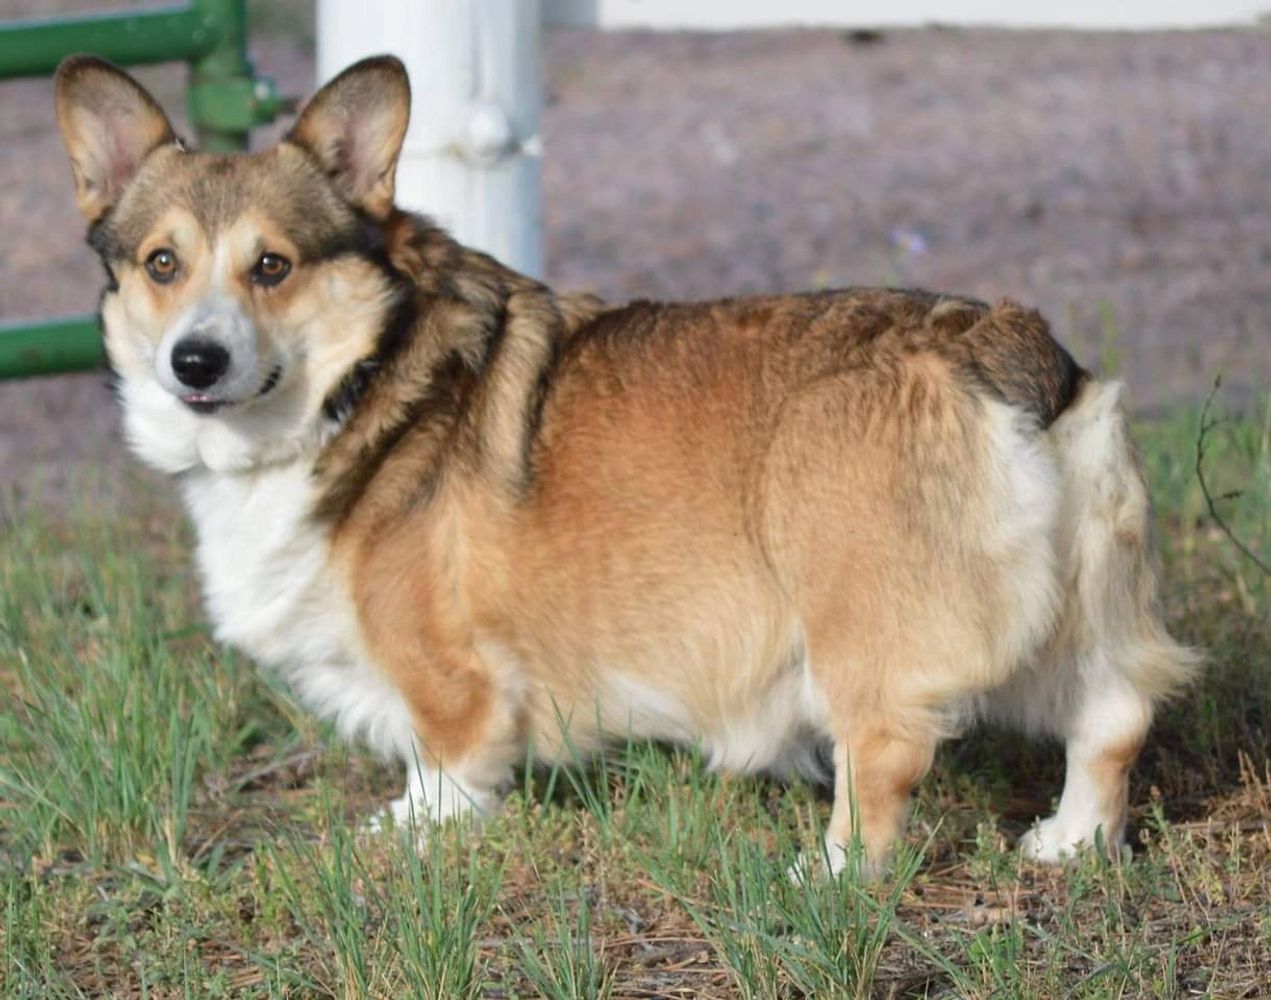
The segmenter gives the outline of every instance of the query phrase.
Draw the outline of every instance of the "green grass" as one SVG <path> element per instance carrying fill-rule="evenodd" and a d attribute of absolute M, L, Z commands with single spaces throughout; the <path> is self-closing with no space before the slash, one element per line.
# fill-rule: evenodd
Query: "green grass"
<path fill-rule="evenodd" d="M 1023 997 L 1258 996 L 1271 982 L 1271 582 L 1239 555 L 1208 517 L 1193 472 L 1197 413 L 1188 411 L 1140 429 L 1157 503 L 1172 628 L 1211 656 L 1205 679 L 1164 712 L 1134 776 L 1133 861 L 1114 864 L 1091 855 L 1060 871 L 1020 862 L 1009 844 L 1060 790 L 1061 753 L 1006 735 L 978 733 L 942 749 L 890 876 L 870 887 L 849 880 L 792 884 L 786 873 L 798 849 L 814 843 L 830 805 L 820 790 L 709 774 L 693 754 L 644 744 L 624 745 L 593 765 L 526 773 L 503 814 L 478 831 L 460 823 L 417 849 L 395 834 L 359 835 L 358 821 L 397 790 L 398 777 L 338 742 L 242 659 L 214 648 L 201 625 L 184 526 L 174 515 L 117 521 L 94 511 L 59 520 L 27 516 L 1 526 L 0 586 L 0 991 L 4 996 L 287 997 Z M 1215 492 L 1243 491 L 1220 505 L 1232 528 L 1254 551 L 1271 556 L 1271 404 L 1215 432 L 1208 461 Z"/>

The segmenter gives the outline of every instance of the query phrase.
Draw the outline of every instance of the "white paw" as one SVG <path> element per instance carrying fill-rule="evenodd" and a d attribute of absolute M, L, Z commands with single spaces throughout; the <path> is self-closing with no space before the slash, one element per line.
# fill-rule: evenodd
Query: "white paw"
<path fill-rule="evenodd" d="M 370 836 L 379 836 L 390 830 L 397 829 L 401 827 L 389 806 L 365 818 L 358 826 L 358 833 Z M 426 832 L 418 829 L 418 835 L 421 840 L 426 838 Z"/>
<path fill-rule="evenodd" d="M 422 844 L 427 840 L 428 826 L 425 814 L 419 821 L 412 824 L 408 815 L 402 814 L 398 807 L 399 800 L 393 800 L 363 819 L 357 828 L 360 834 L 371 836 L 379 836 L 389 831 L 407 832 L 413 829 L 415 837 Z"/>
<path fill-rule="evenodd" d="M 1096 842 L 1102 843 L 1106 852 L 1115 856 L 1121 843 L 1103 843 L 1102 838 L 1086 829 L 1068 829 L 1056 816 L 1038 822 L 1018 840 L 1018 848 L 1023 856 L 1031 860 L 1049 864 L 1061 864 L 1071 859 L 1083 851 L 1094 846 Z"/>
<path fill-rule="evenodd" d="M 498 798 L 489 792 L 476 790 L 436 772 L 419 769 L 409 777 L 404 794 L 391 801 L 384 809 L 369 817 L 362 825 L 362 831 L 374 835 L 390 829 L 413 834 L 420 843 L 426 842 L 432 826 L 453 820 L 479 822 L 482 817 L 497 811 Z"/>
<path fill-rule="evenodd" d="M 836 878 L 844 872 L 854 873 L 858 880 L 868 882 L 878 878 L 885 866 L 872 863 L 858 850 L 854 852 L 844 845 L 827 842 L 823 849 L 815 851 L 801 851 L 796 860 L 787 870 L 787 877 L 792 885 L 803 885 L 813 882 Z"/>
<path fill-rule="evenodd" d="M 795 886 L 802 886 L 821 881 L 834 874 L 820 852 L 806 851 L 800 851 L 794 863 L 786 869 L 786 876 L 789 883 Z"/>
<path fill-rule="evenodd" d="M 415 837 L 421 844 L 427 841 L 430 828 L 433 824 L 429 816 L 426 803 L 416 800 L 408 793 L 391 801 L 383 808 L 367 817 L 359 827 L 362 832 L 371 835 L 379 835 L 389 830 L 396 830 L 403 833 L 413 832 Z"/>

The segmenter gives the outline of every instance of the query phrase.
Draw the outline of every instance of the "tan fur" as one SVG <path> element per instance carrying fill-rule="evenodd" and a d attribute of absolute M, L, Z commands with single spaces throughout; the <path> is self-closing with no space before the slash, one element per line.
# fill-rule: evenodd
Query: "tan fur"
<path fill-rule="evenodd" d="M 1103 831 L 1105 850 L 1114 855 L 1123 841 L 1128 811 L 1128 782 L 1130 771 L 1143 745 L 1146 736 L 1145 732 L 1136 739 L 1132 737 L 1104 749 L 1090 766 L 1100 791 L 1099 810 L 1107 817 Z"/>
<path fill-rule="evenodd" d="M 626 734 L 697 742 L 728 767 L 786 769 L 809 741 L 831 741 L 837 782 L 827 840 L 833 857 L 857 829 L 871 867 L 881 863 L 939 741 L 973 713 L 1068 739 L 1072 795 L 1033 842 L 1035 856 L 1053 858 L 1102 829 L 1116 842 L 1124 831 L 1127 773 L 1157 701 L 1184 681 L 1195 661 L 1165 634 L 1157 605 L 1148 502 L 1113 388 L 1094 381 L 1054 342 L 1042 317 L 1013 303 L 874 289 L 684 305 L 637 303 L 614 309 L 589 296 L 562 296 L 392 207 L 392 172 L 406 125 L 408 91 L 398 63 L 380 58 L 346 71 L 312 102 L 282 146 L 243 158 L 205 157 L 170 147 L 148 150 L 107 205 L 99 247 L 121 286 L 104 301 L 108 348 L 123 377 L 137 449 L 158 466 L 188 473 L 212 602 L 224 610 L 223 633 L 305 684 L 306 656 L 324 657 L 314 699 L 339 715 L 346 675 L 375 693 L 348 710 L 350 729 L 374 729 L 383 680 L 405 709 L 412 753 L 455 782 L 437 816 L 461 810 L 461 793 L 482 805 L 532 743 L 540 761 Z M 229 315 L 249 317 L 263 385 L 188 431 L 190 447 L 172 447 L 163 433 L 168 401 L 151 386 L 173 324 L 215 293 Z M 294 634 L 234 597 L 235 564 L 207 546 L 237 543 L 220 498 L 243 507 L 269 489 L 297 520 L 268 551 L 302 592 Z M 76 102 L 81 79 L 111 73 L 76 62 L 59 83 L 59 113 L 72 155 L 110 124 Z M 154 247 L 174 248 L 184 267 L 178 282 L 156 288 L 141 265 Z M 267 289 L 251 279 L 252 262 L 268 251 L 295 261 L 287 281 Z M 112 77 L 106 92 L 128 94 L 145 138 L 166 134 L 153 105 Z M 268 559 L 250 567 L 262 602 L 274 600 Z"/>

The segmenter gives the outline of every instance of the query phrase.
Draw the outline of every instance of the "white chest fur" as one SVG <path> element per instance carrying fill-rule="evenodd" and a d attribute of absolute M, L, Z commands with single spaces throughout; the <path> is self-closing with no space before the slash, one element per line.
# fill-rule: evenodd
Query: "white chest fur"
<path fill-rule="evenodd" d="M 308 518 L 311 493 L 307 463 L 297 462 L 244 473 L 190 472 L 183 482 L 184 496 L 198 532 L 198 556 L 207 607 L 217 638 L 244 651 L 264 665 L 279 670 L 308 708 L 333 720 L 344 737 L 362 739 L 381 755 L 409 760 L 412 756 L 410 715 L 394 687 L 367 662 L 359 637 L 355 614 L 340 579 L 331 567 L 329 545 L 323 531 Z"/>

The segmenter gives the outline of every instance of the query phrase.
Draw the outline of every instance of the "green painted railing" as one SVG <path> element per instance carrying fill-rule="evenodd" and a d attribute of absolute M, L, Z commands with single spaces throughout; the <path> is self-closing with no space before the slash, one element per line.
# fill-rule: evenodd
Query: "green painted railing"
<path fill-rule="evenodd" d="M 196 130 L 200 148 L 220 153 L 247 148 L 250 128 L 270 122 L 287 106 L 270 79 L 257 76 L 247 56 L 246 0 L 193 0 L 185 5 L 145 11 L 0 23 L 0 79 L 50 75 L 64 57 L 76 53 L 90 53 L 124 65 L 185 61 L 190 67 L 187 101 L 190 122 Z M 86 370 L 99 367 L 104 361 L 97 318 L 86 316 L 0 326 L 0 379 Z"/>
<path fill-rule="evenodd" d="M 85 316 L 0 327 L 0 377 L 13 378 L 87 370 L 100 367 L 104 360 L 101 333 L 97 317 Z"/>

